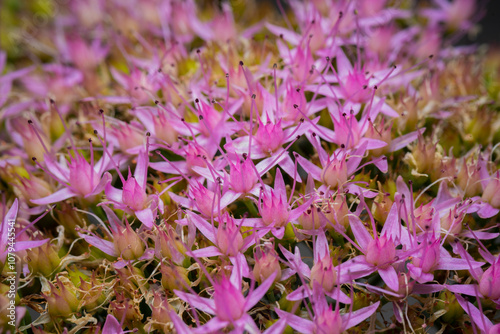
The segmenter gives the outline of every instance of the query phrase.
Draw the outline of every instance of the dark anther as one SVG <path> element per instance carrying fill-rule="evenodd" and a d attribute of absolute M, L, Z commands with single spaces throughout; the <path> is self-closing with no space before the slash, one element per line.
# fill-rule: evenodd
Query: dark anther
<path fill-rule="evenodd" d="M 299 107 L 298 106 L 297 104 L 293 104 L 293 106 L 295 109 Z"/>
<path fill-rule="evenodd" d="M 244 64 L 243 61 L 240 61 L 239 64 L 241 66 L 245 65 Z"/>
<path fill-rule="evenodd" d="M 202 120 L 203 120 L 204 117 L 201 115 L 199 115 L 199 119 Z"/>

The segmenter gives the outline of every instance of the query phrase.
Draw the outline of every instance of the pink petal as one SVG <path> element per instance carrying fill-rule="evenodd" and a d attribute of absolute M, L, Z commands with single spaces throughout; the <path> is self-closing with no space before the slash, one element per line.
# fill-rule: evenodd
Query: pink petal
<path fill-rule="evenodd" d="M 134 176 L 139 186 L 143 189 L 145 189 L 146 183 L 148 165 L 149 161 L 149 157 L 147 152 L 145 152 L 141 151 L 138 155 L 137 161 L 136 168 L 134 172 Z"/>
<path fill-rule="evenodd" d="M 353 312 L 348 314 L 345 314 L 341 315 L 342 319 L 343 319 L 342 330 L 344 331 L 352 327 L 357 325 L 372 315 L 377 309 L 380 303 L 379 301 L 369 306 Z"/>
<path fill-rule="evenodd" d="M 134 213 L 139 220 L 147 227 L 151 229 L 153 227 L 155 219 L 155 215 L 153 213 L 152 209 L 148 208 L 142 210 L 136 211 Z"/>
<path fill-rule="evenodd" d="M 105 189 L 106 185 L 110 183 L 112 179 L 112 177 L 110 173 L 106 172 L 103 176 L 100 181 L 96 186 L 91 193 L 88 194 L 84 197 L 86 198 L 100 194 L 104 189 Z"/>
<path fill-rule="evenodd" d="M 209 299 L 197 296 L 198 295 L 189 294 L 181 291 L 175 290 L 174 289 L 174 293 L 181 299 L 189 304 L 193 307 L 210 314 L 215 315 L 215 303 L 213 299 Z"/>
<path fill-rule="evenodd" d="M 470 317 L 477 327 L 480 329 L 481 333 L 488 333 L 493 324 L 482 312 L 471 303 L 466 301 L 463 297 L 459 295 L 455 295 L 457 300 L 464 310 Z"/>
<path fill-rule="evenodd" d="M 485 264 L 483 263 L 485 262 L 470 261 L 463 259 L 448 257 L 441 257 L 437 266 L 435 269 L 438 270 L 466 270 L 474 268 L 478 268 Z"/>
<path fill-rule="evenodd" d="M 19 251 L 27 249 L 34 248 L 38 247 L 44 244 L 50 240 L 50 238 L 49 238 L 41 240 L 25 241 L 16 242 L 15 246 L 14 247 L 16 252 Z"/>
<path fill-rule="evenodd" d="M 246 311 L 250 310 L 253 306 L 257 304 L 267 292 L 273 283 L 277 273 L 275 272 L 272 274 L 257 288 L 246 297 L 245 306 L 245 311 Z"/>
<path fill-rule="evenodd" d="M 193 329 L 187 326 L 184 321 L 180 318 L 176 312 L 172 311 L 168 314 L 170 315 L 170 319 L 172 322 L 177 333 L 180 334 L 191 334 L 193 331 Z"/>
<path fill-rule="evenodd" d="M 294 329 L 299 332 L 305 334 L 313 333 L 314 327 L 314 325 L 312 321 L 308 320 L 278 309 L 275 309 L 275 311 L 281 319 L 285 319 L 288 325 L 289 325 Z"/>
<path fill-rule="evenodd" d="M 191 256 L 196 257 L 209 257 L 220 256 L 224 254 L 216 247 L 214 246 L 209 246 L 204 248 L 195 250 L 190 252 Z"/>
<path fill-rule="evenodd" d="M 104 333 L 112 333 L 119 334 L 123 333 L 122 327 L 118 321 L 113 315 L 109 314 L 108 313 L 106 320 L 106 321 L 102 329 L 103 334 Z"/>
<path fill-rule="evenodd" d="M 363 224 L 358 217 L 349 215 L 351 216 L 347 217 L 349 218 L 350 225 L 355 238 L 358 243 L 364 251 L 367 247 L 369 242 L 373 240 L 371 236 L 368 232 L 366 228 Z"/>
<path fill-rule="evenodd" d="M 91 245 L 99 249 L 105 253 L 114 257 L 116 257 L 120 254 L 117 253 L 113 243 L 109 241 L 93 236 L 81 233 L 77 234 L 81 237 Z"/>
<path fill-rule="evenodd" d="M 44 205 L 53 203 L 60 202 L 67 199 L 78 195 L 70 189 L 68 188 L 64 188 L 52 194 L 43 198 L 32 200 L 30 201 L 32 202 L 39 205 Z"/>
<path fill-rule="evenodd" d="M 478 285 L 474 284 L 455 284 L 453 285 L 446 285 L 446 288 L 450 291 L 456 293 L 464 294 L 472 296 L 480 295 L 479 294 L 476 290 Z"/>
<path fill-rule="evenodd" d="M 296 159 L 297 159 L 299 163 L 305 171 L 315 179 L 321 181 L 321 174 L 322 170 L 317 166 L 313 164 L 313 163 L 299 155 L 298 154 Z"/>
<path fill-rule="evenodd" d="M 278 36 L 282 35 L 285 40 L 293 45 L 298 45 L 301 39 L 300 35 L 294 32 L 279 26 L 274 25 L 269 23 L 264 24 L 268 30 L 275 35 Z"/>
<path fill-rule="evenodd" d="M 394 291 L 398 291 L 399 289 L 399 281 L 398 276 L 395 269 L 391 266 L 387 266 L 389 267 L 382 269 L 378 269 L 378 272 L 381 277 L 388 287 Z"/>
<path fill-rule="evenodd" d="M 218 318 L 219 317 L 215 317 L 211 319 L 208 322 L 201 326 L 197 328 L 185 333 L 201 333 L 199 334 L 211 333 L 216 332 L 221 329 L 230 325 L 229 321 L 224 321 Z M 184 325 L 185 326 L 184 322 L 181 320 Z"/>

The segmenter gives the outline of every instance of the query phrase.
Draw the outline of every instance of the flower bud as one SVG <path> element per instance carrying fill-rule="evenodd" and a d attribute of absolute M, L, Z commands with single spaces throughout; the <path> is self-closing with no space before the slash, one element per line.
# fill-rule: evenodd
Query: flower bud
<path fill-rule="evenodd" d="M 310 230 L 319 229 L 321 225 L 320 223 L 320 219 L 319 212 L 321 212 L 321 208 L 311 205 L 311 207 L 305 211 L 299 216 L 298 221 L 302 226 L 304 230 Z"/>
<path fill-rule="evenodd" d="M 69 173 L 69 177 L 70 183 L 72 188 L 82 196 L 85 196 L 93 191 L 100 181 L 100 177 L 93 167 L 90 164 L 81 154 L 77 152 L 74 157 L 71 157 L 68 165 Z"/>
<path fill-rule="evenodd" d="M 174 265 L 162 264 L 160 270 L 162 274 L 161 282 L 163 287 L 166 291 L 181 290 L 186 290 L 190 285 L 190 281 L 187 276 L 188 272 L 184 267 Z"/>
<path fill-rule="evenodd" d="M 57 253 L 54 246 L 49 242 L 47 242 L 39 247 L 30 249 L 28 249 L 26 257 L 27 261 L 32 273 L 37 273 L 41 274 L 46 277 L 51 277 L 60 264 L 61 260 Z"/>
<path fill-rule="evenodd" d="M 440 247 L 439 238 L 433 242 L 431 242 L 427 245 L 420 251 L 419 255 L 413 258 L 413 265 L 422 269 L 422 272 L 427 273 L 431 273 L 439 260 L 440 256 Z"/>
<path fill-rule="evenodd" d="M 395 292 L 401 296 L 404 297 L 411 295 L 412 291 L 415 284 L 415 281 L 411 280 L 410 274 L 408 273 L 403 272 L 399 272 L 398 280 L 399 284 L 399 289 L 393 292 Z M 387 295 L 386 296 L 387 298 L 395 300 L 399 300 L 399 298 L 393 296 Z"/>
<path fill-rule="evenodd" d="M 202 158 L 208 156 L 208 154 L 204 149 L 197 145 L 196 146 L 190 143 L 189 143 L 185 149 L 184 150 L 186 162 L 186 168 L 193 173 L 197 173 L 193 171 L 192 170 L 193 167 L 206 167 L 206 161 Z"/>
<path fill-rule="evenodd" d="M 28 120 L 23 117 L 19 117 L 11 120 L 12 129 L 22 138 L 23 147 L 29 158 L 30 157 L 36 157 L 37 161 L 43 161 L 44 159 L 45 147 L 49 151 L 51 147 L 50 142 L 45 133 L 38 125 L 36 121 L 29 123 L 28 124 Z"/>
<path fill-rule="evenodd" d="M 284 137 L 284 133 L 281 124 L 281 119 L 275 124 L 269 121 L 264 125 L 259 118 L 259 126 L 255 138 L 260 147 L 263 152 L 267 152 L 271 153 L 275 151 L 282 146 L 283 141 Z"/>
<path fill-rule="evenodd" d="M 366 78 L 364 73 L 360 71 L 355 72 L 350 72 L 344 79 L 344 83 L 342 87 L 343 93 L 345 98 L 355 103 L 363 103 L 369 100 L 373 91 L 364 88 L 369 82 L 368 78 Z"/>
<path fill-rule="evenodd" d="M 395 245 L 393 241 L 385 236 L 381 236 L 374 239 L 369 242 L 367 247 L 365 256 L 367 262 L 380 267 L 384 268 L 390 265 L 390 263 L 394 260 L 396 252 Z"/>
<path fill-rule="evenodd" d="M 166 231 L 159 229 L 156 241 L 156 247 L 157 257 L 166 259 L 171 260 L 175 263 L 179 264 L 183 261 L 186 250 L 185 246 L 178 234 L 174 230 L 169 224 Z"/>
<path fill-rule="evenodd" d="M 127 221 L 125 227 L 118 227 L 118 233 L 113 236 L 113 242 L 116 250 L 122 259 L 127 260 L 131 260 L 140 258 L 144 252 L 144 243 L 135 231 L 134 232 Z"/>
<path fill-rule="evenodd" d="M 226 222 L 220 221 L 217 233 L 216 238 L 219 249 L 225 254 L 229 256 L 236 256 L 239 252 L 243 245 L 243 237 L 238 227 L 234 224 L 234 219 L 225 214 L 224 221 Z"/>
<path fill-rule="evenodd" d="M 440 318 L 447 323 L 451 323 L 460 318 L 464 313 L 464 311 L 453 293 L 447 290 L 440 293 L 438 300 L 439 300 L 435 308 L 437 310 L 444 310 L 448 311 Z"/>
<path fill-rule="evenodd" d="M 56 285 L 50 283 L 51 290 L 49 295 L 43 295 L 47 301 L 49 314 L 54 317 L 62 317 L 66 318 L 70 317 L 73 313 L 77 311 L 79 307 L 79 300 L 76 295 L 76 288 L 70 281 L 63 283 L 58 276 Z"/>
<path fill-rule="evenodd" d="M 274 281 L 279 281 L 281 277 L 281 269 L 279 261 L 279 257 L 272 245 L 265 245 L 262 249 L 258 247 L 254 248 L 256 249 L 254 257 L 255 257 L 255 265 L 253 271 L 254 279 L 260 283 L 261 283 L 274 273 L 277 272 L 277 274 Z"/>
<path fill-rule="evenodd" d="M 31 200 L 36 199 L 42 198 L 52 194 L 52 190 L 49 184 L 44 180 L 33 175 L 28 175 L 28 178 L 17 175 L 13 176 L 16 177 L 12 183 L 15 192 L 22 198 L 31 203 Z"/>
<path fill-rule="evenodd" d="M 348 205 L 346 200 L 346 196 L 343 194 L 337 194 L 334 199 L 329 201 L 327 204 L 327 209 L 325 213 L 326 218 L 331 222 L 342 226 L 346 229 L 349 224 L 349 220 L 348 215 L 350 213 Z M 327 227 L 333 227 L 328 225 Z"/>
<path fill-rule="evenodd" d="M 230 280 L 224 277 L 221 281 L 214 286 L 214 292 L 213 297 L 216 311 L 217 315 L 221 320 L 226 321 L 232 321 L 240 319 L 244 312 L 245 302 L 245 298 L 239 289 L 236 288 L 230 281 Z"/>
<path fill-rule="evenodd" d="M 236 162 L 236 164 L 230 163 L 230 184 L 232 188 L 235 192 L 242 193 L 248 193 L 254 186 L 258 180 L 255 170 L 252 166 L 253 162 L 250 158 L 248 158 L 242 161 Z"/>
<path fill-rule="evenodd" d="M 151 303 L 152 314 L 150 322 L 147 326 L 146 329 L 147 332 L 151 332 L 155 330 L 162 332 L 169 332 L 168 327 L 165 325 L 170 322 L 170 314 L 171 308 L 166 297 L 159 293 L 155 291 L 153 298 L 152 305 Z"/>
<path fill-rule="evenodd" d="M 418 233 L 423 231 L 427 231 L 430 227 L 432 223 L 433 217 L 436 212 L 435 208 L 432 205 L 432 201 L 424 205 L 424 203 L 418 207 L 414 209 L 415 226 L 410 217 L 408 224 L 408 228 L 410 232 L 413 232 L 414 225 L 416 228 L 416 232 Z"/>
<path fill-rule="evenodd" d="M 122 202 L 132 210 L 137 211 L 144 209 L 147 201 L 147 195 L 144 189 L 139 185 L 134 177 L 129 176 L 124 185 L 123 186 L 122 198 Z"/>
<path fill-rule="evenodd" d="M 329 186 L 333 189 L 338 187 L 342 185 L 347 182 L 348 175 L 347 172 L 347 166 L 345 161 L 345 157 L 334 157 L 323 170 L 321 173 L 321 177 L 324 183 Z"/>
<path fill-rule="evenodd" d="M 440 159 L 435 158 L 440 156 L 437 150 L 437 144 L 433 144 L 429 139 L 425 139 L 420 135 L 418 139 L 417 145 L 413 148 L 412 153 L 408 155 L 408 159 L 411 165 L 420 173 L 430 173 L 435 167 L 436 161 L 440 161 Z"/>
<path fill-rule="evenodd" d="M 338 334 L 342 333 L 342 324 L 343 322 L 339 312 L 333 311 L 331 307 L 324 310 L 320 313 L 315 316 L 314 321 L 314 333 L 323 333 Z"/>
<path fill-rule="evenodd" d="M 82 307 L 89 311 L 93 310 L 104 303 L 106 299 L 106 296 L 103 283 L 98 281 L 96 276 L 96 272 L 94 271 L 91 278 L 85 280 L 80 276 L 80 284 L 79 288 L 81 292 Z"/>
<path fill-rule="evenodd" d="M 275 227 L 281 227 L 285 225 L 288 221 L 289 213 L 289 206 L 286 197 L 281 196 L 277 194 L 272 190 L 268 191 L 266 190 L 263 194 L 262 199 L 261 214 L 263 222 L 266 226 L 272 225 Z"/>
<path fill-rule="evenodd" d="M 140 132 L 133 127 L 126 123 L 122 123 L 114 128 L 112 128 L 111 132 L 116 138 L 121 151 L 123 152 L 127 152 L 127 150 L 143 145 L 144 137 Z"/>
<path fill-rule="evenodd" d="M 386 193 L 380 192 L 374 200 L 374 201 L 372 205 L 372 213 L 375 220 L 382 223 L 386 222 L 387 218 L 388 215 L 393 204 L 393 200 L 391 199 L 391 195 L 390 193 Z"/>
<path fill-rule="evenodd" d="M 492 300 L 496 300 L 500 298 L 500 262 L 497 261 L 487 269 L 483 274 L 479 282 L 479 291 L 483 296 L 488 298 Z"/>
<path fill-rule="evenodd" d="M 127 266 L 119 269 L 115 267 L 115 270 L 119 278 L 117 289 L 121 292 L 126 294 L 132 297 L 135 291 L 143 287 L 148 288 L 149 284 L 145 277 L 144 273 L 140 268 L 131 266 Z"/>
<path fill-rule="evenodd" d="M 111 302 L 109 306 L 109 310 L 113 315 L 117 319 L 124 319 L 124 325 L 130 328 L 135 328 L 142 324 L 143 315 L 140 313 L 139 306 L 135 304 L 133 300 L 126 298 L 121 294 L 117 292 L 116 295 L 116 299 Z"/>
<path fill-rule="evenodd" d="M 447 215 L 445 215 L 440 219 L 441 223 L 441 229 L 449 232 L 450 237 L 454 235 L 458 235 L 462 230 L 463 226 L 462 222 L 465 215 L 465 211 L 461 210 L 460 212 L 458 205 L 451 209 L 450 209 Z"/>
<path fill-rule="evenodd" d="M 155 136 L 159 139 L 165 142 L 170 145 L 171 145 L 177 142 L 178 134 L 167 118 L 164 112 L 159 112 L 157 117 L 153 117 Z"/>
<path fill-rule="evenodd" d="M 471 163 L 472 164 L 467 163 L 465 158 L 462 163 L 462 166 L 460 170 L 457 175 L 457 182 L 460 187 L 464 192 L 464 197 L 473 197 L 480 194 L 482 190 L 481 186 L 481 182 L 480 169 L 477 164 Z"/>
<path fill-rule="evenodd" d="M 203 184 L 197 182 L 191 185 L 189 189 L 191 196 L 194 202 L 196 207 L 200 213 L 207 217 L 212 217 L 212 214 L 215 218 L 218 214 L 218 201 L 214 200 L 215 195 L 213 191 L 210 190 L 203 186 Z"/>
<path fill-rule="evenodd" d="M 381 140 L 387 143 L 387 145 L 381 148 L 370 150 L 371 155 L 377 157 L 388 153 L 389 148 L 392 141 L 392 136 L 391 132 L 392 128 L 392 124 L 386 126 L 383 118 L 378 130 L 372 122 L 369 123 L 368 129 L 365 137 L 374 139 Z"/>
<path fill-rule="evenodd" d="M 327 255 L 314 264 L 311 270 L 311 276 L 310 274 L 311 279 L 310 284 L 313 285 L 316 281 L 322 286 L 325 291 L 329 292 L 333 291 L 336 283 L 337 277 L 337 273 L 334 267 L 331 259 L 329 255 Z"/>
<path fill-rule="evenodd" d="M 483 192 L 482 199 L 483 201 L 487 202 L 492 206 L 496 208 L 500 208 L 500 171 L 497 171 L 491 178 Z"/>

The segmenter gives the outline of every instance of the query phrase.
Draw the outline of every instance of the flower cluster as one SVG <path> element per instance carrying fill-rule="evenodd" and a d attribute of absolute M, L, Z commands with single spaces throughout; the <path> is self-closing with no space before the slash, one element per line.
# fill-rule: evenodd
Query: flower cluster
<path fill-rule="evenodd" d="M 457 40 L 474 29 L 485 8 L 475 0 L 429 1 L 346 0 L 276 1 L 274 9 L 266 1 L 196 2 L 192 0 L 69 0 L 47 7 L 35 0 L 22 5 L 7 2 L 5 16 L 9 34 L 20 33 L 23 44 L 17 46 L 5 35 L 6 49 L 0 51 L 1 200 L 0 251 L 0 331 L 31 333 L 291 333 L 432 332 L 499 333 L 500 285 L 499 235 L 500 187 L 500 111 L 499 55 L 473 46 L 456 46 Z M 43 10 L 48 18 L 40 28 L 29 32 L 17 23 Z M 6 259 L 12 251 L 9 226 L 15 220 L 14 265 Z M 16 275 L 14 295 L 8 277 Z M 7 308 L 13 299 L 15 316 Z"/>

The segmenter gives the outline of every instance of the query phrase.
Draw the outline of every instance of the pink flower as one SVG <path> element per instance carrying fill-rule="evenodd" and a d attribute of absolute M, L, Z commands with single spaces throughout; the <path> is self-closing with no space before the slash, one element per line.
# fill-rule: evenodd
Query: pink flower
<path fill-rule="evenodd" d="M 500 261 L 497 259 L 483 274 L 479 282 L 479 292 L 485 297 L 495 300 L 500 299 Z"/>
<path fill-rule="evenodd" d="M 381 268 L 385 268 L 395 259 L 396 251 L 394 242 L 392 241 L 390 237 L 382 236 L 374 239 L 369 242 L 366 249 L 366 261 L 380 267 Z"/>

